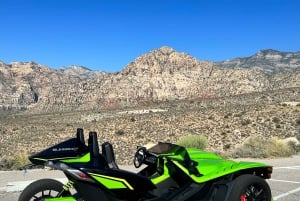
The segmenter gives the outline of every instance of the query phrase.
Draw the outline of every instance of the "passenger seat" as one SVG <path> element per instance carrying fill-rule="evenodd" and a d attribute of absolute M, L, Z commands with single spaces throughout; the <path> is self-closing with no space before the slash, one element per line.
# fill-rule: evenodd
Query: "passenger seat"
<path fill-rule="evenodd" d="M 119 169 L 119 168 L 115 160 L 115 157 L 113 149 L 112 144 L 108 142 L 104 142 L 102 145 L 102 154 L 106 160 L 108 164 L 109 168 L 115 169 Z"/>

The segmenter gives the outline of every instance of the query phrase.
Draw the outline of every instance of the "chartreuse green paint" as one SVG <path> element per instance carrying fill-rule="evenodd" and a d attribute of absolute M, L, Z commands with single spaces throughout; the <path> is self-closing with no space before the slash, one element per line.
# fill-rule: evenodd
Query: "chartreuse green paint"
<path fill-rule="evenodd" d="M 121 178 L 114 177 L 103 175 L 91 173 L 88 174 L 93 177 L 96 180 L 107 188 L 110 189 L 122 189 L 127 188 L 131 190 L 135 190 L 134 189 L 125 179 Z"/>
<path fill-rule="evenodd" d="M 88 153 L 86 154 L 81 157 L 73 158 L 65 159 L 61 160 L 62 162 L 69 163 L 86 163 L 90 161 L 90 153 Z"/>
<path fill-rule="evenodd" d="M 184 159 L 183 154 L 179 155 L 171 155 L 168 157 L 174 159 L 173 163 L 192 178 L 194 182 L 198 183 L 202 183 L 222 176 L 230 174 L 237 171 L 245 169 L 254 168 L 265 167 L 265 164 L 253 162 L 237 162 L 229 160 L 225 160 L 221 157 L 213 153 L 205 152 L 200 150 L 187 148 L 189 149 L 186 149 L 189 156 L 194 161 L 198 163 L 197 168 L 201 175 L 202 176 L 197 176 L 189 173 L 188 169 L 178 161 Z"/>
<path fill-rule="evenodd" d="M 73 197 L 61 197 L 57 198 L 44 198 L 45 201 L 75 201 L 77 200 Z"/>
<path fill-rule="evenodd" d="M 86 163 L 90 161 L 90 153 L 88 153 L 80 157 L 70 157 L 54 158 L 49 159 L 39 158 L 33 158 L 36 160 L 44 161 L 55 160 L 59 160 L 66 163 Z"/>

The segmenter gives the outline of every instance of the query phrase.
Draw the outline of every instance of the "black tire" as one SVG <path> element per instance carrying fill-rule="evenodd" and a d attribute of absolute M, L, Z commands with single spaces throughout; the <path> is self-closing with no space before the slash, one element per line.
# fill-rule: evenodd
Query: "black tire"
<path fill-rule="evenodd" d="M 47 197 L 56 197 L 63 189 L 63 184 L 60 182 L 56 180 L 50 179 L 41 179 L 32 183 L 25 188 L 19 197 L 18 201 L 40 201 Z"/>
<path fill-rule="evenodd" d="M 233 187 L 227 200 L 232 201 L 271 201 L 272 199 L 271 191 L 269 186 L 265 180 L 257 176 L 251 175 L 241 175 L 234 180 Z"/>

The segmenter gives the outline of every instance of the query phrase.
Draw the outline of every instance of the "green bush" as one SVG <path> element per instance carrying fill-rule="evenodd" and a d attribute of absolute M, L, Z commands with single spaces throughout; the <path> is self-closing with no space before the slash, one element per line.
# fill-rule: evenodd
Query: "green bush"
<path fill-rule="evenodd" d="M 291 148 L 295 155 L 296 154 L 300 152 L 300 144 L 294 141 L 289 141 L 287 142 L 289 147 Z"/>
<path fill-rule="evenodd" d="M 0 170 L 11 170 L 15 168 L 13 168 L 14 164 L 14 158 L 9 156 L 3 156 L 1 157 L 0 158 Z"/>
<path fill-rule="evenodd" d="M 272 120 L 272 122 L 277 123 L 277 124 L 280 123 L 280 119 L 277 117 L 273 117 Z"/>
<path fill-rule="evenodd" d="M 14 157 L 14 165 L 15 169 L 19 169 L 23 167 L 23 166 L 28 164 L 31 162 L 28 159 L 28 155 L 23 153 L 16 153 Z"/>
<path fill-rule="evenodd" d="M 245 126 L 251 124 L 251 120 L 249 119 L 243 119 L 241 122 L 242 125 Z"/>
<path fill-rule="evenodd" d="M 244 157 L 259 158 L 280 157 L 287 157 L 291 156 L 297 152 L 298 152 L 298 147 L 291 142 L 279 139 L 275 137 L 270 139 L 263 139 L 259 137 L 253 137 L 247 140 L 243 145 L 235 150 L 233 154 L 233 157 Z"/>
<path fill-rule="evenodd" d="M 186 135 L 188 136 L 181 137 L 177 142 L 177 144 L 187 148 L 195 148 L 199 149 L 204 150 L 207 148 L 207 138 L 205 136 L 201 135 Z"/>
<path fill-rule="evenodd" d="M 125 133 L 126 132 L 122 129 L 120 129 L 115 132 L 117 135 L 124 135 Z"/>
<path fill-rule="evenodd" d="M 25 165 L 29 163 L 28 158 L 26 155 L 22 154 L 17 154 L 14 156 L 0 156 L 0 170 L 15 170 L 20 169 Z"/>
<path fill-rule="evenodd" d="M 241 147 L 237 148 L 233 154 L 234 157 L 248 157 L 263 158 L 267 157 L 267 154 L 265 145 L 266 143 L 259 138 L 258 137 L 254 137 L 252 138 L 251 138 L 242 145 Z"/>
<path fill-rule="evenodd" d="M 290 146 L 288 142 L 284 142 L 284 141 L 277 138 L 272 138 L 268 147 L 269 155 L 272 157 L 287 157 L 291 156 L 295 153 L 291 146 Z"/>

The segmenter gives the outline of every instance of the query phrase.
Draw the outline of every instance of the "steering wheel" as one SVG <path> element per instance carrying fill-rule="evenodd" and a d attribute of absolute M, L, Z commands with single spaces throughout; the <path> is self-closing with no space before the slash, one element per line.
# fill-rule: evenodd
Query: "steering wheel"
<path fill-rule="evenodd" d="M 139 147 L 136 152 L 134 157 L 134 161 L 133 161 L 135 168 L 139 168 L 143 163 L 145 160 L 146 156 L 146 152 L 147 152 L 145 147 Z"/>

